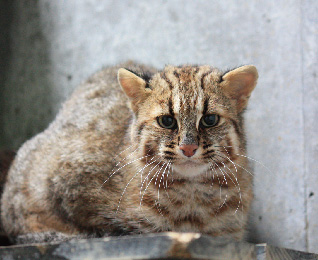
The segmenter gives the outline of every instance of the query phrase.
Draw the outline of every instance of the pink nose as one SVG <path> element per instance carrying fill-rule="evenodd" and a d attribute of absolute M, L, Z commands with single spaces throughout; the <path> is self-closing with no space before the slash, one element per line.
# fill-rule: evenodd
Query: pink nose
<path fill-rule="evenodd" d="M 188 157 L 192 157 L 195 153 L 198 148 L 198 145 L 194 144 L 183 144 L 185 145 L 181 145 L 180 144 L 179 149 L 182 150 L 183 154 Z"/>

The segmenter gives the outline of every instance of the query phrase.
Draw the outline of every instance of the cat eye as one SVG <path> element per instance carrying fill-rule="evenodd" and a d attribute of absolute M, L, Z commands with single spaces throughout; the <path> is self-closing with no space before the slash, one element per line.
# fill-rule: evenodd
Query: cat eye
<path fill-rule="evenodd" d="M 200 121 L 200 125 L 205 128 L 209 128 L 217 125 L 219 121 L 219 116 L 215 114 L 210 114 L 203 116 Z"/>
<path fill-rule="evenodd" d="M 160 126 L 164 128 L 171 129 L 175 129 L 177 126 L 177 122 L 175 118 L 169 115 L 162 115 L 157 118 L 157 121 Z"/>

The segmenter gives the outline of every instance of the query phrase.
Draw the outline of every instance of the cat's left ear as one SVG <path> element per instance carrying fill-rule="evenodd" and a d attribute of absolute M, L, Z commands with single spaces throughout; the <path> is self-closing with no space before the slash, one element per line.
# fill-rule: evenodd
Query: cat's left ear
<path fill-rule="evenodd" d="M 146 88 L 147 84 L 147 82 L 143 79 L 127 69 L 121 68 L 118 71 L 118 80 L 120 84 L 126 95 L 127 95 L 131 102 L 131 107 L 134 112 L 136 112 L 138 108 L 138 104 L 144 100 L 148 95 L 151 90 L 148 88 Z"/>
<path fill-rule="evenodd" d="M 257 83 L 258 73 L 256 67 L 252 65 L 247 65 L 235 69 L 226 73 L 222 78 L 223 81 L 220 84 L 226 94 L 231 98 L 237 100 L 237 109 L 239 113 L 247 106 L 248 100 L 251 94 Z"/>

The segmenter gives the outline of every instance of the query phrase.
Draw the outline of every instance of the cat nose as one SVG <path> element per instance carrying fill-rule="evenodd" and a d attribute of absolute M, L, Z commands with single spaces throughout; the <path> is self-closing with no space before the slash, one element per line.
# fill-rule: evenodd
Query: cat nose
<path fill-rule="evenodd" d="M 198 148 L 198 145 L 194 144 L 184 144 L 179 146 L 179 149 L 182 150 L 183 154 L 188 157 L 192 157 L 195 153 Z"/>

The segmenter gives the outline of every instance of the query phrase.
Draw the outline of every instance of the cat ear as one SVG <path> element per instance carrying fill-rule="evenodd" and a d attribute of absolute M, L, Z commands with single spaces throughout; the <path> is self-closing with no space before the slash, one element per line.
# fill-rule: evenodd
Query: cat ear
<path fill-rule="evenodd" d="M 246 65 L 233 70 L 223 75 L 221 85 L 226 94 L 228 94 L 230 98 L 237 100 L 237 106 L 238 112 L 241 112 L 247 105 L 248 100 L 251 94 L 257 83 L 258 73 L 256 67 L 252 65 Z"/>
<path fill-rule="evenodd" d="M 121 86 L 125 93 L 131 101 L 131 108 L 135 111 L 136 111 L 140 102 L 145 99 L 150 90 L 148 87 L 146 90 L 147 83 L 146 81 L 132 72 L 126 69 L 122 68 L 121 67 L 118 71 L 118 80 Z"/>

